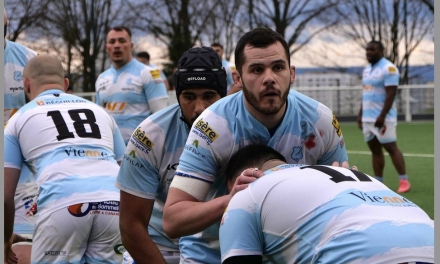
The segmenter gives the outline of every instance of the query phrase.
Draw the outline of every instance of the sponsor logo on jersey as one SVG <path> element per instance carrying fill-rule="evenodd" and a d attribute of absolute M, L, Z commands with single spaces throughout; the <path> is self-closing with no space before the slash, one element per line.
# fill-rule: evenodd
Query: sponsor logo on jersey
<path fill-rule="evenodd" d="M 192 144 L 193 145 L 197 148 L 198 148 L 198 144 L 199 144 L 198 140 L 194 140 Z"/>
<path fill-rule="evenodd" d="M 67 149 L 65 149 L 65 153 L 70 157 L 81 157 L 92 158 L 103 159 L 107 159 L 108 155 L 104 151 L 100 152 L 96 150 L 81 149 L 77 149 L 70 147 Z"/>
<path fill-rule="evenodd" d="M 344 145 L 344 140 L 343 138 L 340 142 L 340 147 L 342 148 Z"/>
<path fill-rule="evenodd" d="M 14 71 L 14 77 L 13 77 L 15 81 L 20 82 L 23 80 L 23 75 L 21 71 Z"/>
<path fill-rule="evenodd" d="M 123 158 L 127 161 L 133 166 L 140 168 L 144 168 L 144 166 L 142 164 L 135 160 L 137 158 L 132 159 L 131 152 L 129 155 L 125 154 L 124 154 Z M 133 153 L 134 155 L 134 151 L 132 151 Z"/>
<path fill-rule="evenodd" d="M 333 113 L 333 119 L 332 124 L 334 127 L 338 136 L 340 137 L 342 133 L 338 120 L 337 120 L 335 115 Z"/>
<path fill-rule="evenodd" d="M 363 89 L 366 91 L 370 91 L 373 90 L 373 85 L 363 85 Z"/>
<path fill-rule="evenodd" d="M 218 137 L 219 136 L 216 131 L 211 128 L 208 123 L 203 121 L 203 119 L 200 119 L 197 123 L 196 122 L 195 129 L 199 131 L 198 135 L 205 139 L 208 143 L 211 143 L 215 141 Z"/>
<path fill-rule="evenodd" d="M 135 131 L 132 138 L 133 138 L 140 144 L 147 149 L 147 153 L 152 150 L 152 149 L 154 145 L 153 141 L 146 136 L 144 130 L 143 132 L 139 126 Z"/>
<path fill-rule="evenodd" d="M 114 250 L 117 255 L 121 255 L 126 252 L 126 251 L 125 247 L 121 244 L 118 244 L 114 246 Z"/>
<path fill-rule="evenodd" d="M 291 156 L 293 160 L 296 160 L 294 161 L 298 162 L 303 158 L 302 147 L 300 146 L 297 146 L 293 147 Z"/>
<path fill-rule="evenodd" d="M 4 109 L 4 121 L 7 121 L 19 110 L 17 109 Z M 7 123 L 7 122 L 5 124 L 5 128 Z"/>
<path fill-rule="evenodd" d="M 151 76 L 152 74 L 153 79 L 157 79 L 161 78 L 161 76 L 159 70 L 153 70 L 151 71 L 150 72 Z"/>
<path fill-rule="evenodd" d="M 393 194 L 389 196 L 383 195 L 370 195 L 364 192 L 359 191 L 356 191 L 347 193 L 365 202 L 372 204 L 378 204 L 376 203 L 386 204 L 391 206 L 412 207 L 416 207 L 418 206 L 409 200 L 401 196 L 396 196 Z"/>
<path fill-rule="evenodd" d="M 41 100 L 37 100 L 36 102 L 38 106 L 40 106 L 45 105 L 44 101 Z"/>
<path fill-rule="evenodd" d="M 178 165 L 180 164 L 178 163 L 176 163 L 172 165 L 170 164 L 168 164 L 167 169 L 168 170 L 176 170 Z"/>
<path fill-rule="evenodd" d="M 23 91 L 24 89 L 24 87 L 10 87 L 10 89 L 9 87 L 10 91 L 14 92 L 17 91 Z"/>
<path fill-rule="evenodd" d="M 45 253 L 46 257 L 47 255 L 56 256 L 67 256 L 67 251 L 45 251 L 44 255 Z"/>
<path fill-rule="evenodd" d="M 135 150 L 133 150 L 129 153 L 129 157 L 130 156 L 135 159 L 136 159 L 136 157 Z"/>
<path fill-rule="evenodd" d="M 193 147 L 192 145 L 185 145 L 184 149 L 188 151 L 190 151 L 195 154 L 199 156 L 204 159 L 205 157 L 204 155 L 200 153 L 198 149 Z"/>
<path fill-rule="evenodd" d="M 187 81 L 205 81 L 206 79 L 206 77 L 189 77 L 188 76 Z"/>
<path fill-rule="evenodd" d="M 236 67 L 235 66 L 231 66 L 231 70 L 234 71 L 236 70 Z"/>
<path fill-rule="evenodd" d="M 106 109 L 110 111 L 116 111 L 120 112 L 123 111 L 124 108 L 126 104 L 125 102 L 107 102 L 106 105 Z"/>
<path fill-rule="evenodd" d="M 388 68 L 389 74 L 392 75 L 396 75 L 397 73 L 397 71 L 395 67 L 391 66 L 389 67 Z"/>
<path fill-rule="evenodd" d="M 78 203 L 80 204 L 75 204 L 70 206 L 67 208 L 69 213 L 73 216 L 78 217 L 82 217 L 88 214 L 92 208 L 92 204 L 90 203 Z"/>

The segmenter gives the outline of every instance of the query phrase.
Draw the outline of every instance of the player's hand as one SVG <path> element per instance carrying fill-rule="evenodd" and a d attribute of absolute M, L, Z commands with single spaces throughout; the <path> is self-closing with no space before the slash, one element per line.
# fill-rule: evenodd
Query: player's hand
<path fill-rule="evenodd" d="M 18 263 L 18 259 L 12 249 L 12 245 L 14 236 L 12 236 L 6 244 L 5 242 L 4 249 L 4 263 L 10 264 L 14 264 Z"/>
<path fill-rule="evenodd" d="M 244 170 L 236 179 L 234 185 L 231 190 L 229 195 L 229 199 L 230 199 L 238 192 L 247 188 L 249 184 L 253 182 L 264 175 L 263 171 L 258 170 L 258 168 L 251 168 Z"/>
<path fill-rule="evenodd" d="M 336 161 L 332 163 L 332 166 L 340 167 L 349 169 L 358 171 L 358 170 L 357 166 L 353 165 L 355 166 L 349 167 L 349 163 L 346 161 L 344 161 L 340 166 L 339 163 L 340 162 Z"/>
<path fill-rule="evenodd" d="M 343 161 L 342 164 L 338 164 L 340 163 L 338 161 L 334 161 L 332 164 L 332 166 L 340 167 L 345 168 L 349 168 L 349 163 L 347 161 Z"/>
<path fill-rule="evenodd" d="M 380 116 L 376 119 L 375 126 L 376 127 L 380 128 L 384 126 L 385 118 L 385 116 L 379 115 Z"/>

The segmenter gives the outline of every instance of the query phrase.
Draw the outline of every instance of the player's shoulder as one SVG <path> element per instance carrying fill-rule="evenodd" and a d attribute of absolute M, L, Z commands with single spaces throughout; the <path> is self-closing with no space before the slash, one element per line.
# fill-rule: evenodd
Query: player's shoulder
<path fill-rule="evenodd" d="M 220 116 L 225 119 L 230 119 L 230 118 L 234 119 L 238 115 L 244 114 L 245 109 L 243 101 L 243 91 L 238 92 L 224 97 L 217 101 L 206 109 L 201 115 L 210 116 L 208 115 Z"/>
<path fill-rule="evenodd" d="M 397 67 L 392 62 L 385 58 L 383 58 L 379 61 L 381 70 L 385 72 L 386 73 L 393 74 L 397 74 L 399 71 Z"/>
<path fill-rule="evenodd" d="M 151 115 L 142 122 L 140 125 L 146 129 L 153 123 L 159 125 L 162 129 L 167 130 L 171 130 L 176 127 L 176 123 L 184 122 L 180 119 L 181 115 L 181 110 L 179 104 L 175 104 L 170 106 L 169 106 L 158 111 Z"/>
<path fill-rule="evenodd" d="M 37 56 L 37 52 L 18 43 L 6 40 L 7 42 L 5 49 L 5 57 L 4 59 L 5 63 L 11 63 L 20 65 L 24 67 L 27 63 L 30 60 L 34 57 Z"/>

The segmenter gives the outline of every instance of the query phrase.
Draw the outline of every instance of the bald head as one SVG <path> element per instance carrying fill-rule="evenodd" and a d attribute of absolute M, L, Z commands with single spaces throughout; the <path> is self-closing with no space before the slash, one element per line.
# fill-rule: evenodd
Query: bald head
<path fill-rule="evenodd" d="M 31 101 L 39 94 L 45 90 L 52 89 L 59 89 L 63 91 L 68 87 L 68 80 L 65 76 L 63 68 L 61 62 L 57 56 L 42 54 L 31 59 L 25 67 L 23 71 L 23 79 L 26 93 Z"/>

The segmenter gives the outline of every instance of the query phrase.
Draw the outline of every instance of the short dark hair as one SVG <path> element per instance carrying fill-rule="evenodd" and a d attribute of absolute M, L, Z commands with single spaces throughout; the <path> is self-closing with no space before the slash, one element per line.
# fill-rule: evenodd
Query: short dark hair
<path fill-rule="evenodd" d="M 228 182 L 235 179 L 243 171 L 248 168 L 256 167 L 260 166 L 267 161 L 273 159 L 277 159 L 282 161 L 287 162 L 284 156 L 277 151 L 270 147 L 266 145 L 260 144 L 253 144 L 244 147 L 236 152 L 230 159 L 224 172 L 224 176 Z"/>
<path fill-rule="evenodd" d="M 213 46 L 218 47 L 222 47 L 220 48 L 224 49 L 223 46 L 219 43 L 215 42 L 211 44 L 211 48 Z"/>
<path fill-rule="evenodd" d="M 276 32 L 269 28 L 265 27 L 259 27 L 261 28 L 256 28 L 244 34 L 239 40 L 236 46 L 235 51 L 235 60 L 236 68 L 241 75 L 242 71 L 242 67 L 246 59 L 244 53 L 244 49 L 246 45 L 250 45 L 257 48 L 264 48 L 276 43 L 276 42 L 280 42 L 284 48 L 289 65 L 290 67 L 290 52 L 287 43 L 282 35 Z"/>
<path fill-rule="evenodd" d="M 368 43 L 374 44 L 378 46 L 379 50 L 383 51 L 384 50 L 384 46 L 383 46 L 382 42 L 374 40 L 373 40 Z"/>
<path fill-rule="evenodd" d="M 143 58 L 144 58 L 149 61 L 150 60 L 150 56 L 148 52 L 144 51 L 138 53 L 137 52 L 136 57 Z"/>
<path fill-rule="evenodd" d="M 109 32 L 113 30 L 118 32 L 122 31 L 126 31 L 131 39 L 132 35 L 131 31 L 128 27 L 122 26 L 116 26 L 111 28 L 107 31 L 107 36 Z"/>

